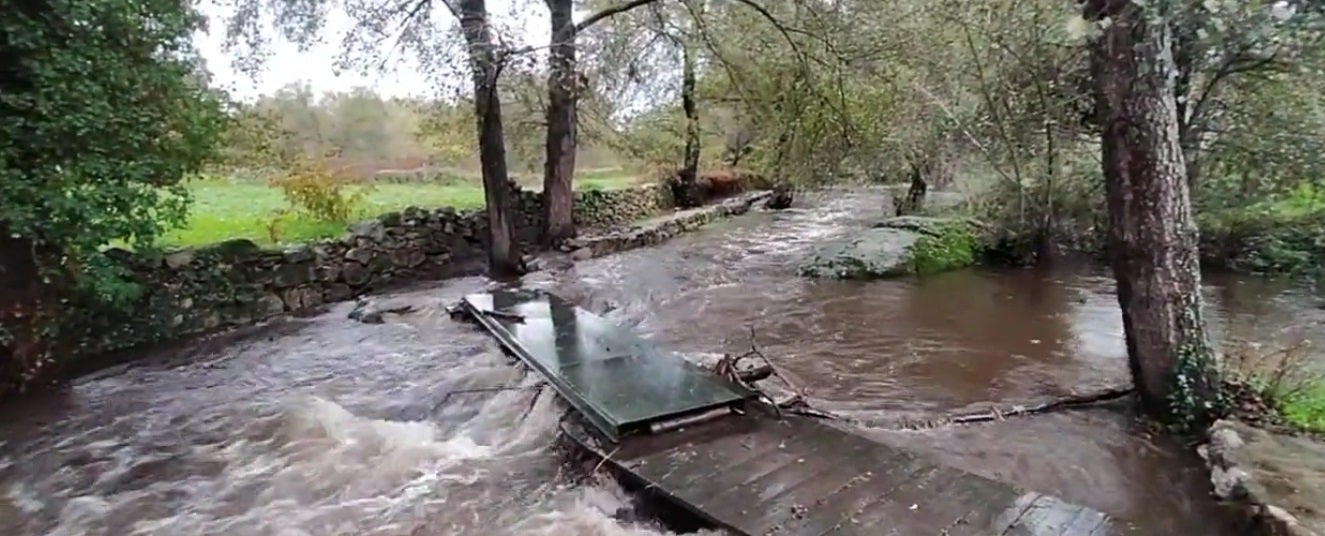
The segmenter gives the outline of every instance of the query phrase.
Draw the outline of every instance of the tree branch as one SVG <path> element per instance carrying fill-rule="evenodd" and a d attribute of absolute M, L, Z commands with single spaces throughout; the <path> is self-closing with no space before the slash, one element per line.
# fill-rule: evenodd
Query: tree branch
<path fill-rule="evenodd" d="M 661 0 L 633 0 L 626 3 L 604 9 L 591 15 L 575 25 L 575 32 L 578 33 L 583 31 L 603 20 L 619 14 L 622 14 L 637 8 L 651 4 Z"/>

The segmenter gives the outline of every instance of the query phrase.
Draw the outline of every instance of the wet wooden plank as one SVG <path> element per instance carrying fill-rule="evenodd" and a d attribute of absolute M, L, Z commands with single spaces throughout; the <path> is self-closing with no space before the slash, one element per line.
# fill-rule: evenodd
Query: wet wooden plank
<path fill-rule="evenodd" d="M 1052 496 L 1039 495 L 1015 521 L 1001 533 L 1006 536 L 1023 536 L 1060 535 L 1087 536 L 1094 527 L 1090 527 L 1083 532 L 1069 533 L 1068 531 L 1077 517 L 1082 514 L 1084 507 L 1068 503 Z"/>
<path fill-rule="evenodd" d="M 795 461 L 750 483 L 742 488 L 733 490 L 735 496 L 752 498 L 751 504 L 728 500 L 720 500 L 701 505 L 716 515 L 731 518 L 744 527 L 751 527 L 753 532 L 761 534 L 766 532 L 768 527 L 778 526 L 783 521 L 799 515 L 804 511 L 804 501 L 813 501 L 842 485 L 852 477 L 850 464 L 842 461 L 852 459 L 864 453 L 869 447 L 860 443 L 843 441 L 839 443 L 820 443 L 815 450 L 805 452 Z"/>
<path fill-rule="evenodd" d="M 939 468 L 922 478 L 911 482 L 890 494 L 886 498 L 853 515 L 827 534 L 835 536 L 858 535 L 863 536 L 906 535 L 934 533 L 950 524 L 950 520 L 941 520 L 935 516 L 933 511 L 952 499 L 949 495 L 961 482 L 967 474 L 954 469 Z"/>
<path fill-rule="evenodd" d="M 1103 513 L 1090 509 L 1083 508 L 1068 526 L 1064 529 L 1063 534 L 1068 535 L 1074 535 L 1088 536 L 1107 523 L 1109 519 Z"/>
<path fill-rule="evenodd" d="M 725 529 L 744 535 L 859 535 L 1011 536 L 1034 535 L 1109 536 L 1129 534 L 1108 528 L 1113 526 L 1105 514 L 939 464 L 930 458 L 884 444 L 808 419 L 793 417 L 781 422 L 770 416 L 753 414 L 722 419 L 669 435 L 627 438 L 607 461 L 661 491 L 662 495 Z"/>
<path fill-rule="evenodd" d="M 966 482 L 970 493 L 983 497 L 981 501 L 955 521 L 953 525 L 947 528 L 946 536 L 986 536 L 999 533 L 1013 522 L 1030 504 L 1035 496 L 1015 487 L 988 479 L 983 478 Z"/>
<path fill-rule="evenodd" d="M 758 534 L 775 534 L 782 533 L 788 523 L 803 519 L 810 514 L 812 507 L 821 506 L 825 499 L 846 488 L 852 480 L 862 476 L 859 466 L 853 463 L 842 463 L 843 459 L 854 459 L 871 456 L 879 451 L 865 444 L 852 442 L 847 448 L 846 458 L 825 459 L 827 467 L 823 470 L 807 470 L 807 475 L 797 484 L 788 486 L 774 494 L 767 493 L 759 497 L 763 502 L 772 503 L 774 507 L 761 509 L 758 513 L 751 515 L 746 525 L 752 528 L 752 532 Z"/>
<path fill-rule="evenodd" d="M 779 434 L 748 419 L 730 418 L 721 418 L 710 426 L 702 426 L 676 431 L 661 435 L 636 437 L 620 444 L 615 449 L 614 459 L 633 465 L 642 465 L 659 462 L 680 452 L 722 452 L 730 450 L 744 442 L 751 442 L 785 434 Z"/>
<path fill-rule="evenodd" d="M 691 444 L 651 456 L 638 458 L 631 463 L 631 468 L 657 484 L 680 490 L 686 490 L 710 482 L 735 468 L 741 471 L 766 459 L 769 455 L 785 449 L 784 445 L 792 436 L 789 430 L 776 430 L 765 434 L 739 434 L 729 435 L 717 440 L 698 445 Z"/>
<path fill-rule="evenodd" d="M 942 469 L 937 466 L 928 464 L 917 458 L 911 458 L 909 462 L 880 468 L 878 472 L 870 471 L 870 477 L 847 489 L 829 496 L 821 509 L 813 511 L 804 523 L 793 524 L 790 528 L 794 530 L 793 534 L 824 535 L 852 523 L 855 517 L 891 500 L 894 493 L 916 483 L 932 480 Z"/>

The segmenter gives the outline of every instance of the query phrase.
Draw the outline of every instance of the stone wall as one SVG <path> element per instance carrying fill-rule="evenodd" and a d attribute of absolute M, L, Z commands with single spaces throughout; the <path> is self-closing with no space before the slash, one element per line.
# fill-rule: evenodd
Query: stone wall
<path fill-rule="evenodd" d="M 405 281 L 482 272 L 486 262 L 487 221 L 482 211 L 457 211 L 450 208 L 426 209 L 410 208 L 351 225 L 344 236 L 280 250 L 266 249 L 244 239 L 150 256 L 122 251 L 111 252 L 145 292 L 128 311 L 86 309 L 77 322 L 78 353 L 94 354 L 190 335 L 225 327 L 243 325 L 276 315 L 347 299 Z M 649 184 L 631 189 L 576 192 L 574 217 L 581 227 L 598 228 L 634 221 L 672 208 L 669 189 Z M 516 236 L 528 252 L 532 251 L 542 222 L 541 193 L 524 190 L 512 183 Z"/>
<path fill-rule="evenodd" d="M 574 222 L 581 228 L 599 228 L 627 223 L 657 214 L 675 207 L 674 199 L 670 188 L 656 183 L 633 188 L 606 190 L 584 190 L 576 192 L 573 214 Z"/>

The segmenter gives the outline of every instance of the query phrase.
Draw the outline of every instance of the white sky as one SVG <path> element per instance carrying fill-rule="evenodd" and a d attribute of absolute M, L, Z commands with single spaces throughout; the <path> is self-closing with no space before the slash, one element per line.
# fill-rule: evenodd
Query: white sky
<path fill-rule="evenodd" d="M 346 91 L 359 86 L 367 86 L 383 96 L 430 96 L 435 94 L 434 86 L 416 69 L 412 68 L 413 60 L 397 50 L 385 72 L 363 74 L 353 71 L 338 72 L 334 62 L 342 47 L 343 36 L 353 27 L 350 17 L 342 12 L 332 15 L 326 23 L 321 43 L 305 52 L 300 52 L 297 46 L 272 35 L 273 49 L 263 71 L 254 78 L 233 68 L 231 55 L 225 51 L 225 21 L 229 14 L 227 9 L 207 0 L 200 0 L 200 9 L 212 21 L 209 33 L 200 32 L 195 40 L 216 83 L 232 91 L 233 96 L 245 100 L 272 93 L 286 85 L 302 81 L 308 82 L 315 94 L 327 91 Z M 496 23 L 522 29 L 524 44 L 543 45 L 550 37 L 546 9 L 541 1 L 519 0 L 489 0 L 488 5 Z M 390 42 L 382 44 L 382 51 L 390 49 Z"/>

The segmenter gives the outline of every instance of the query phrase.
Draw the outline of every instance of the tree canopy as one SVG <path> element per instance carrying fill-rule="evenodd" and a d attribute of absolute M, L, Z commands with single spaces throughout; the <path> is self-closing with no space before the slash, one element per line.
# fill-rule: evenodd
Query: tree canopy
<path fill-rule="evenodd" d="M 6 232 L 30 241 L 36 248 L 59 250 L 66 255 L 55 257 L 72 267 L 97 268 L 99 248 L 118 238 L 140 245 L 150 244 L 165 227 L 183 221 L 189 196 L 179 183 L 187 174 L 197 170 L 212 156 L 217 133 L 224 122 L 223 96 L 209 87 L 190 39 L 202 20 L 190 4 L 171 0 L 49 0 L 42 2 L 5 2 L 5 15 L 0 23 L 0 138 L 0 217 Z"/>

